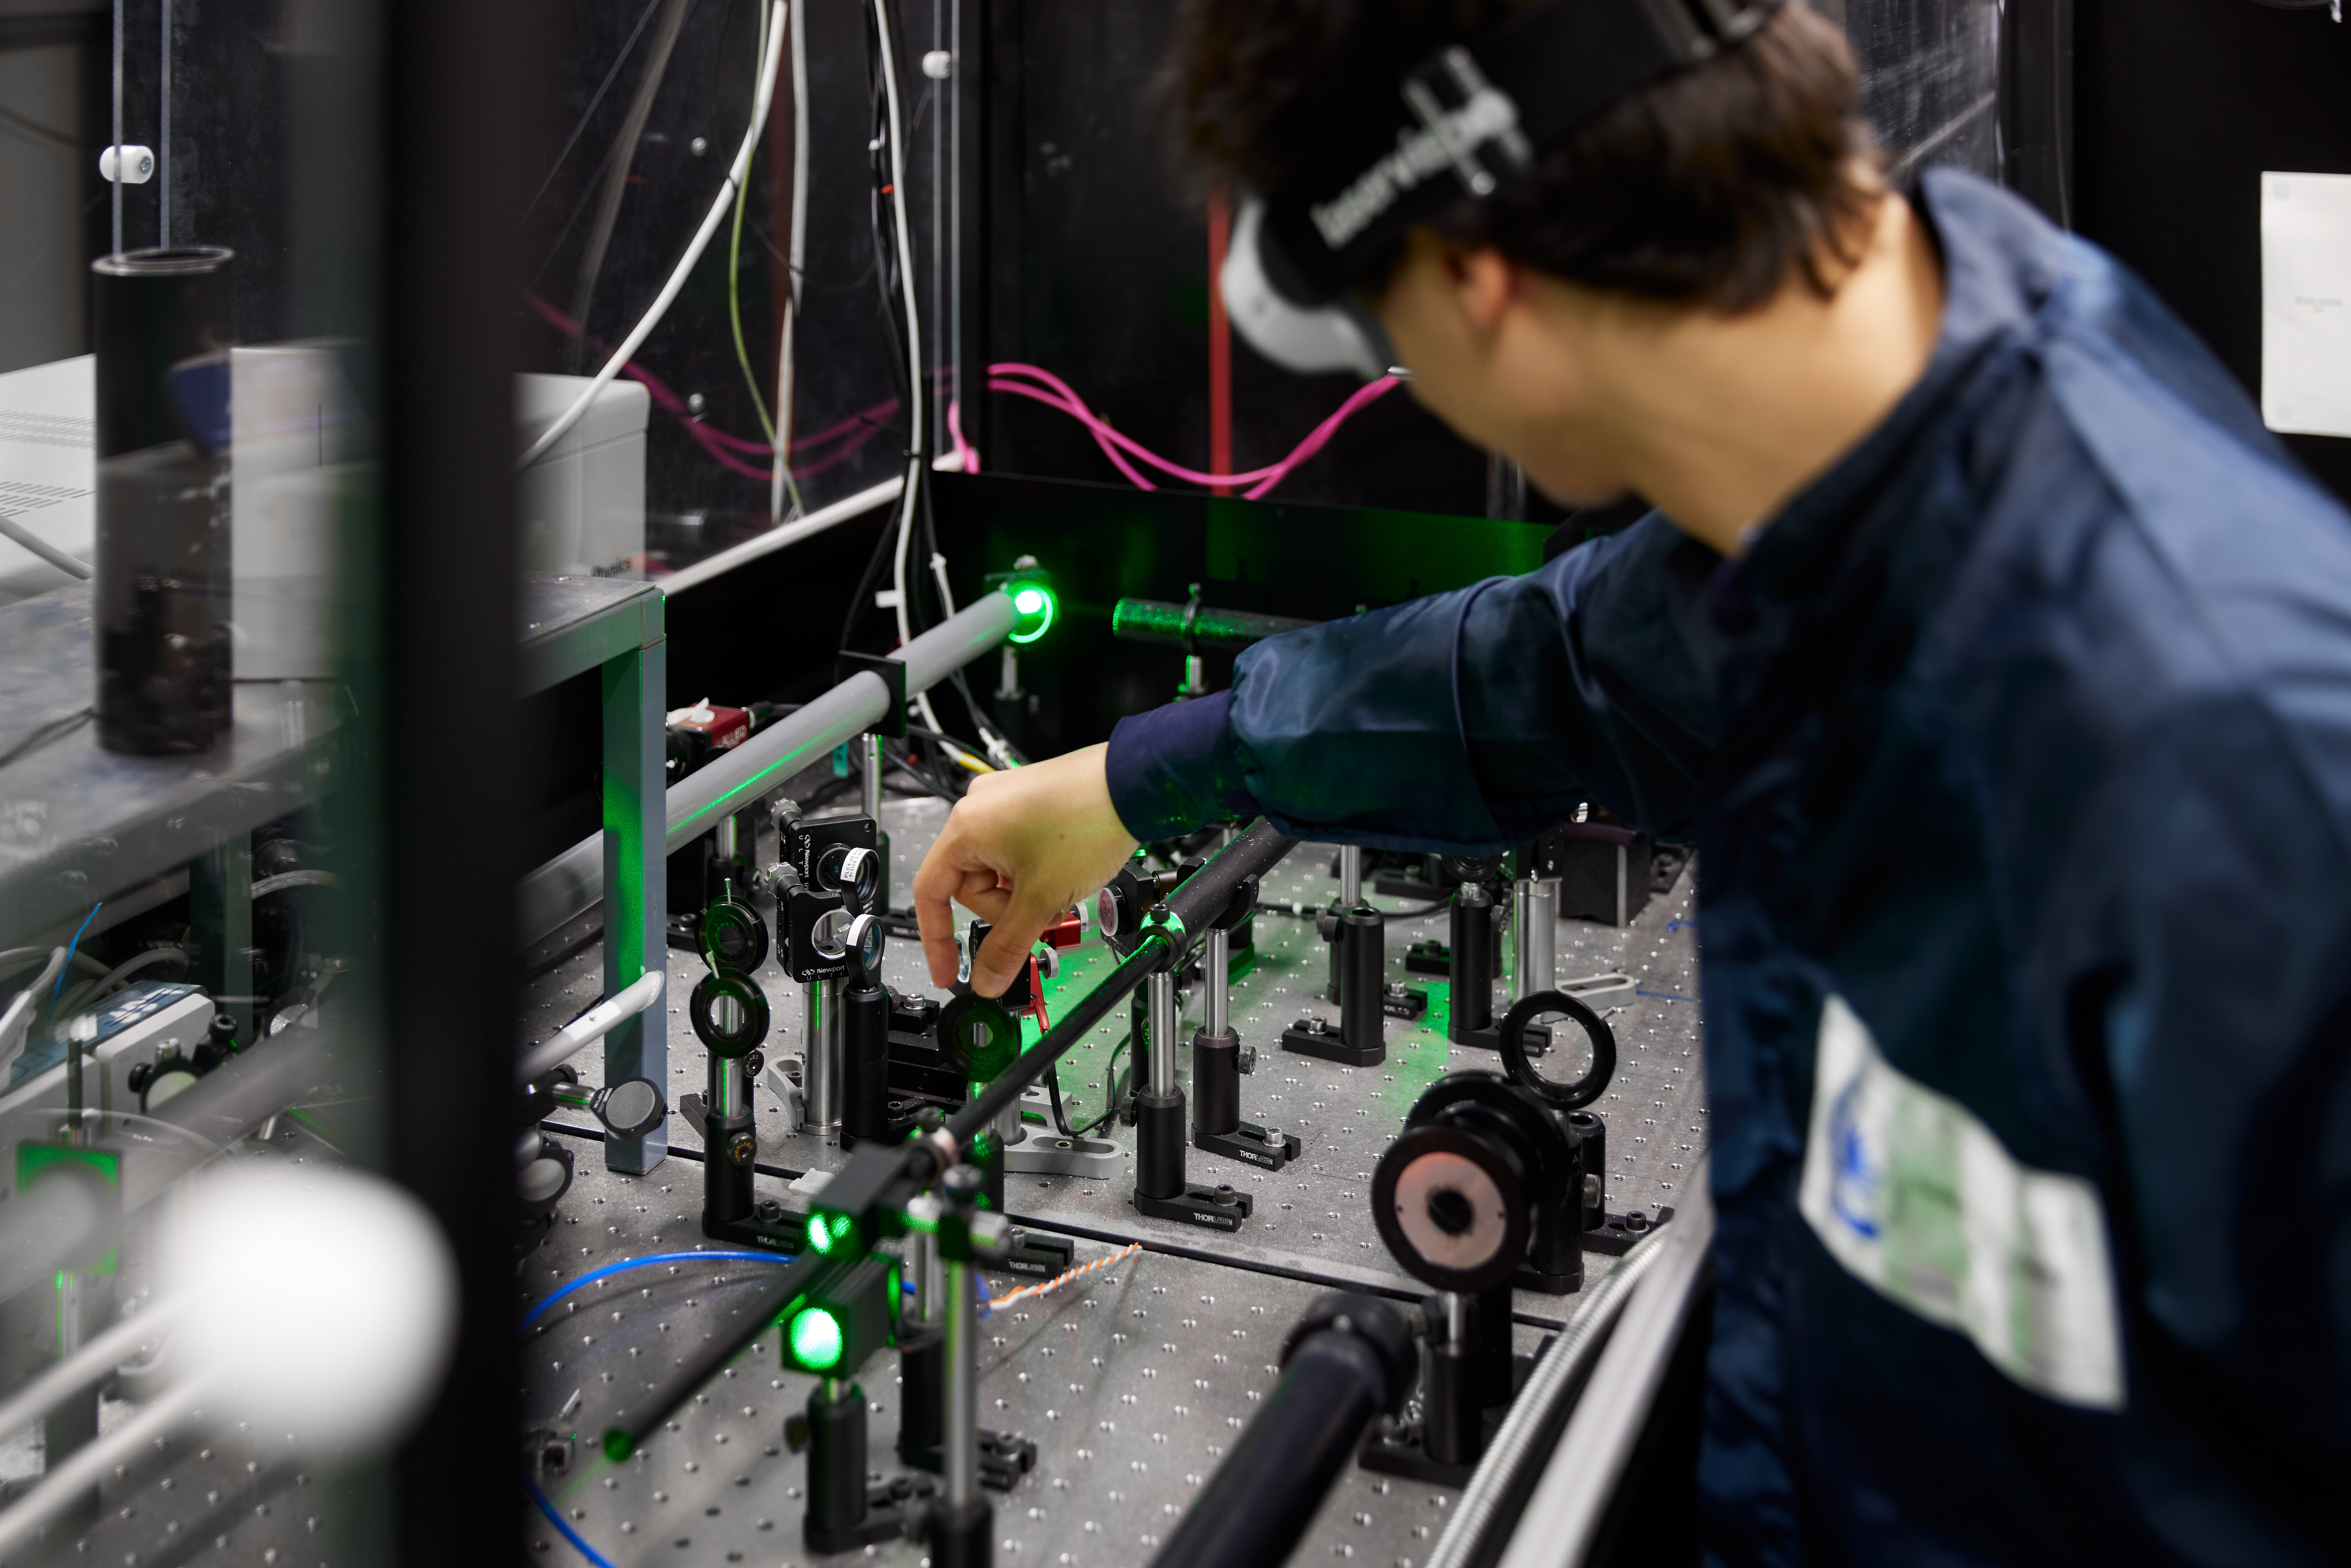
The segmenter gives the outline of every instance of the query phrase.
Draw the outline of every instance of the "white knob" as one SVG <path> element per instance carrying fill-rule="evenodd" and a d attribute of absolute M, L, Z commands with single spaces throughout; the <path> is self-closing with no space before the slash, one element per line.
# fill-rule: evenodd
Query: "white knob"
<path fill-rule="evenodd" d="M 933 50 L 925 53 L 922 57 L 921 68 L 926 77 L 935 80 L 945 80 L 949 78 L 952 67 L 952 55 L 946 50 Z"/>
<path fill-rule="evenodd" d="M 101 177 L 107 181 L 135 184 L 147 183 L 152 176 L 155 169 L 155 156 L 150 148 L 138 145 L 108 146 L 101 153 L 99 162 Z"/>

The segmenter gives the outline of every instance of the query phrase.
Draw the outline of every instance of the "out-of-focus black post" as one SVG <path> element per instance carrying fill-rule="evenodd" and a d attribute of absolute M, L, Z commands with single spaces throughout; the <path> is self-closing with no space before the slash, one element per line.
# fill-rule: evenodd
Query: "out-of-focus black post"
<path fill-rule="evenodd" d="M 377 640 L 383 933 L 380 980 L 391 1174 L 429 1206 L 455 1251 L 463 1295 L 454 1358 L 422 1422 L 392 1459 L 392 1522 L 398 1561 L 424 1566 L 523 1554 L 513 1457 L 520 1378 L 514 1310 L 513 1087 L 518 813 L 508 768 L 465 764 L 507 754 L 515 737 L 517 603 L 514 483 L 519 214 L 544 155 L 543 81 L 534 64 L 559 55 L 539 0 L 484 7 L 463 0 L 405 0 L 377 10 L 381 240 L 373 260 L 379 299 L 383 516 L 373 555 L 382 615 Z"/>
<path fill-rule="evenodd" d="M 1449 1015 L 1448 1040 L 1462 1044 L 1474 1032 L 1493 1026 L 1491 967 L 1494 945 L 1491 898 L 1481 886 L 1466 883 L 1457 889 L 1450 916 Z"/>

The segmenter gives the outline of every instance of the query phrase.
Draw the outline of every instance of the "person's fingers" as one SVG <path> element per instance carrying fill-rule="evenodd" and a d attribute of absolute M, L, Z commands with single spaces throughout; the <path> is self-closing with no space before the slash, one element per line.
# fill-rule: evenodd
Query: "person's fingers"
<path fill-rule="evenodd" d="M 1018 975 L 1044 929 L 1060 913 L 1053 901 L 1026 894 L 1017 888 L 1006 896 L 1005 906 L 972 961 L 971 988 L 980 996 L 990 998 L 999 997 Z"/>

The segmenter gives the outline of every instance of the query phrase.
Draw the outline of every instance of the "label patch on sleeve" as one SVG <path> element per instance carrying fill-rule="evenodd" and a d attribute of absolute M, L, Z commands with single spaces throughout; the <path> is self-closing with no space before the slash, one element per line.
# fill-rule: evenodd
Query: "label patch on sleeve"
<path fill-rule="evenodd" d="M 1819 1034 L 1815 1092 L 1800 1194 L 1800 1211 L 1829 1252 L 1856 1279 L 1921 1318 L 1965 1334 L 2007 1377 L 2054 1401 L 2117 1411 L 2126 1400 L 2107 1234 L 2097 1191 L 2085 1178 L 2023 1166 L 1967 1107 L 1892 1068 L 1865 1024 L 1841 998 L 1831 995 L 1823 1006 Z"/>

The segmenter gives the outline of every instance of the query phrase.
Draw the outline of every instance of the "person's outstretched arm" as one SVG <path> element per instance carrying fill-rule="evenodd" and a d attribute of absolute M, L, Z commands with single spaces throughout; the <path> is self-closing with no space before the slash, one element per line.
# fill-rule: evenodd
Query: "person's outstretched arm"
<path fill-rule="evenodd" d="M 1123 719 L 1108 745 L 978 781 L 954 812 L 915 880 L 915 906 L 935 984 L 955 978 L 951 903 L 962 903 L 995 926 L 974 964 L 972 987 L 985 996 L 999 994 L 1045 925 L 1073 900 L 1099 889 L 1141 841 L 1172 838 L 1212 821 L 1266 815 L 1290 834 L 1385 847 L 1481 852 L 1509 849 L 1594 800 L 1625 821 L 1665 834 L 1686 829 L 1713 751 L 1714 690 L 1699 598 L 1718 558 L 1654 516 L 1623 534 L 1573 550 L 1540 570 L 1267 640 L 1239 657 L 1232 690 Z"/>

